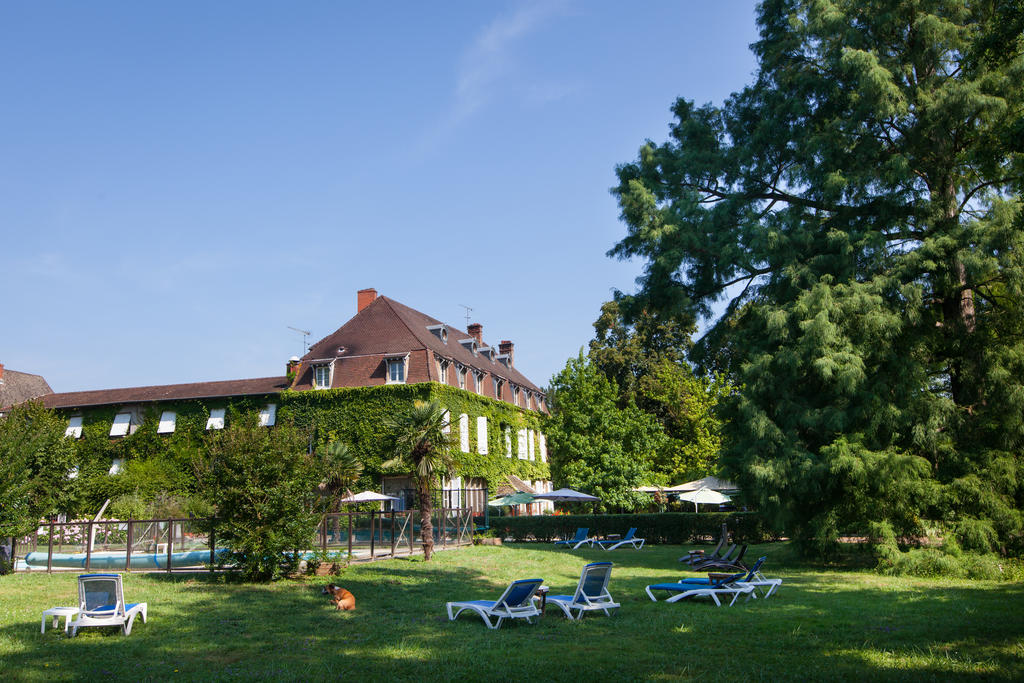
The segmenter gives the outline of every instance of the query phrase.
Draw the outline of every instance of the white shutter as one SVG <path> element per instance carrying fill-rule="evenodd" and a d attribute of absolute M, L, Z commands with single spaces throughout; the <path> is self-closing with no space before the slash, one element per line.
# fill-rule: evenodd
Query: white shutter
<path fill-rule="evenodd" d="M 110 432 L 110 436 L 124 436 L 128 434 L 129 429 L 131 422 L 131 413 L 120 413 L 115 416 Z"/>
<path fill-rule="evenodd" d="M 546 438 L 543 433 L 538 433 L 539 448 L 540 454 L 540 458 L 542 462 L 547 462 L 547 457 Z"/>
<path fill-rule="evenodd" d="M 206 430 L 219 430 L 224 428 L 225 424 L 225 408 L 216 408 L 210 410 L 210 415 L 206 424 Z"/>
<path fill-rule="evenodd" d="M 517 437 L 517 457 L 524 460 L 528 458 L 527 449 L 527 429 L 518 430 Z"/>
<path fill-rule="evenodd" d="M 459 419 L 460 441 L 460 447 L 463 452 L 468 453 L 470 452 L 469 441 L 469 419 L 466 413 L 461 414 Z"/>
<path fill-rule="evenodd" d="M 161 415 L 157 431 L 157 433 L 170 433 L 174 432 L 176 423 L 176 413 L 173 411 L 163 411 Z"/>
<path fill-rule="evenodd" d="M 487 433 L 487 419 L 484 415 L 477 418 L 477 452 L 480 454 L 488 454 Z"/>
<path fill-rule="evenodd" d="M 534 461 L 535 459 L 535 434 L 533 430 L 529 430 L 528 435 L 528 452 L 529 460 Z"/>
<path fill-rule="evenodd" d="M 450 419 L 450 410 L 443 410 L 443 423 L 442 432 L 446 434 L 450 434 L 451 430 Z"/>
<path fill-rule="evenodd" d="M 510 428 L 506 427 L 504 433 L 506 456 L 508 458 L 512 458 L 513 455 L 512 452 L 511 433 Z"/>
<path fill-rule="evenodd" d="M 274 426 L 276 419 L 276 404 L 271 403 L 261 410 L 259 416 L 259 425 L 268 427 L 270 426 Z"/>
<path fill-rule="evenodd" d="M 64 436 L 75 438 L 80 438 L 82 435 L 82 424 L 83 420 L 82 416 L 74 416 L 69 419 L 69 423 Z"/>

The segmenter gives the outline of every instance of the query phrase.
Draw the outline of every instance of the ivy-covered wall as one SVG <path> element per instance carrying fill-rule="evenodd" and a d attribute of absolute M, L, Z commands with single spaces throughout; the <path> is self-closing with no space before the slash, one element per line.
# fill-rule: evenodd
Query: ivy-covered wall
<path fill-rule="evenodd" d="M 308 428 L 315 448 L 337 439 L 345 440 L 363 459 L 366 487 L 386 473 L 381 464 L 391 457 L 385 419 L 406 408 L 412 401 L 437 399 L 450 413 L 459 476 L 485 479 L 492 492 L 511 473 L 525 480 L 550 479 L 548 464 L 540 461 L 539 446 L 535 448 L 535 461 L 516 458 L 516 432 L 523 428 L 541 432 L 543 416 L 509 404 L 438 383 L 411 384 L 280 393 L 266 396 L 164 402 L 140 408 L 141 423 L 131 435 L 113 438 L 108 435 L 115 415 L 126 407 L 110 406 L 60 412 L 84 417 L 82 438 L 77 441 L 83 509 L 88 510 L 106 498 L 130 492 L 153 493 L 163 490 L 188 494 L 193 486 L 191 464 L 193 452 L 203 447 L 206 423 L 212 408 L 227 408 L 227 421 L 243 412 L 259 410 L 268 403 L 277 403 L 277 421 L 291 420 L 299 427 Z M 458 449 L 459 417 L 463 412 L 469 416 L 470 454 Z M 156 433 L 161 413 L 169 410 L 177 413 L 175 432 L 167 434 Z M 480 415 L 487 418 L 487 455 L 478 454 L 477 419 Z M 108 475 L 112 460 L 120 458 L 127 464 L 125 474 L 112 477 Z M 505 428 L 511 431 L 513 457 L 506 457 Z"/>

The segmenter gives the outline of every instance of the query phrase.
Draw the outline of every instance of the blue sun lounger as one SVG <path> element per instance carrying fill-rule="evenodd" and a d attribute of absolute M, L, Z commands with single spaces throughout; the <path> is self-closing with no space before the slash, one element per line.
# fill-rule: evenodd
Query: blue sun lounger
<path fill-rule="evenodd" d="M 729 603 L 730 607 L 741 594 L 746 594 L 749 599 L 757 596 L 754 592 L 754 586 L 740 583 L 740 579 L 746 576 L 748 572 L 742 572 L 719 580 L 701 579 L 694 579 L 649 585 L 645 589 L 647 594 L 653 602 L 658 600 L 652 591 L 657 590 L 664 591 L 674 594 L 667 598 L 665 602 L 675 602 L 685 599 L 696 597 L 711 597 L 717 606 L 721 606 L 720 595 L 726 596 L 732 594 L 732 599 Z"/>
<path fill-rule="evenodd" d="M 601 610 L 611 617 L 609 610 L 619 608 L 620 604 L 614 602 L 607 589 L 612 566 L 612 562 L 594 562 L 584 566 L 577 588 L 573 595 L 548 595 L 546 603 L 560 608 L 570 620 L 580 620 L 586 611 Z M 578 611 L 574 617 L 573 610 Z"/>
<path fill-rule="evenodd" d="M 79 602 L 80 612 L 71 624 L 71 636 L 74 637 L 80 628 L 95 626 L 120 626 L 124 635 L 130 635 L 135 616 L 141 615 L 144 623 L 148 620 L 148 603 L 125 603 L 123 592 L 122 578 L 120 574 L 87 574 L 78 576 Z"/>
<path fill-rule="evenodd" d="M 564 545 L 571 547 L 571 549 L 576 549 L 585 544 L 589 544 L 592 548 L 594 541 L 594 539 L 587 536 L 589 528 L 579 527 L 581 528 L 577 528 L 576 534 L 572 539 L 555 541 L 553 545 L 557 546 Z"/>
<path fill-rule="evenodd" d="M 513 581 L 496 601 L 482 600 L 477 600 L 447 603 L 447 610 L 450 621 L 454 621 L 463 611 L 470 610 L 480 615 L 490 629 L 498 629 L 504 619 L 525 618 L 529 624 L 533 616 L 541 616 L 541 612 L 534 603 L 533 597 L 544 581 L 538 578 Z M 496 617 L 496 624 L 491 622 L 490 617 Z"/>
<path fill-rule="evenodd" d="M 614 550 L 624 545 L 629 544 L 638 549 L 642 549 L 645 539 L 635 537 L 637 528 L 633 527 L 628 530 L 626 535 L 620 539 L 599 540 L 595 542 L 605 550 Z"/>

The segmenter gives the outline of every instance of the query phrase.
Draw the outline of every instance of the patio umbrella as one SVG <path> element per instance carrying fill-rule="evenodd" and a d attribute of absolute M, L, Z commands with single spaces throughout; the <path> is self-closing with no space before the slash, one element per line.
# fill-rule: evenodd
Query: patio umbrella
<path fill-rule="evenodd" d="M 731 501 L 730 497 L 708 488 L 702 488 L 695 491 L 689 492 L 685 492 L 679 495 L 679 498 L 694 503 L 696 513 L 698 503 L 713 504 L 719 504 Z"/>
<path fill-rule="evenodd" d="M 738 490 L 737 486 L 731 482 L 712 476 L 708 476 L 701 479 L 692 481 L 666 489 L 668 491 L 674 492 L 685 491 L 696 491 L 704 488 L 717 491 L 728 490 Z"/>
<path fill-rule="evenodd" d="M 562 488 L 551 492 L 536 494 L 534 498 L 540 500 L 547 500 L 559 502 L 592 502 L 601 500 L 599 498 L 591 495 L 579 492 L 566 488 Z"/>
<path fill-rule="evenodd" d="M 372 491 L 364 491 L 357 494 L 351 494 L 341 499 L 341 503 L 381 502 L 382 501 L 398 501 L 399 497 L 389 496 Z"/>
<path fill-rule="evenodd" d="M 494 499 L 488 502 L 488 505 L 496 507 L 511 506 L 523 504 L 528 504 L 534 502 L 534 495 L 526 492 L 517 492 L 512 494 Z"/>

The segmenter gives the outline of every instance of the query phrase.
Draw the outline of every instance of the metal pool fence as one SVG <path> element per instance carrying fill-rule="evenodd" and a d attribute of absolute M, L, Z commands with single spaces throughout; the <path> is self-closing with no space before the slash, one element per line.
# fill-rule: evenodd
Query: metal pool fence
<path fill-rule="evenodd" d="M 44 523 L 30 536 L 16 541 L 13 551 L 15 571 L 106 570 L 127 571 L 193 571 L 204 568 L 216 569 L 218 552 L 216 520 L 190 518 L 186 519 L 165 519 L 52 522 Z M 420 514 L 418 510 L 325 513 L 306 548 L 298 549 L 307 558 L 319 556 L 346 561 L 366 561 L 410 555 L 420 552 Z M 435 550 L 472 544 L 474 510 L 470 508 L 441 508 L 433 510 L 432 521 Z"/>

